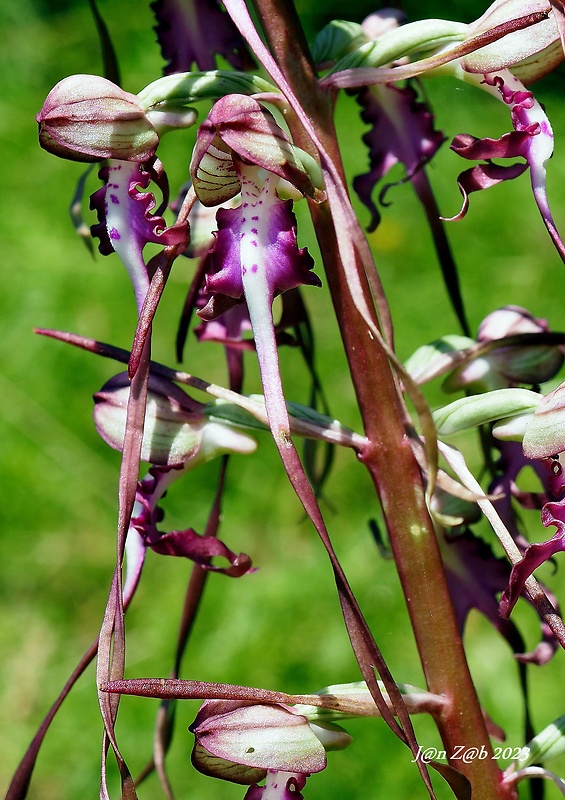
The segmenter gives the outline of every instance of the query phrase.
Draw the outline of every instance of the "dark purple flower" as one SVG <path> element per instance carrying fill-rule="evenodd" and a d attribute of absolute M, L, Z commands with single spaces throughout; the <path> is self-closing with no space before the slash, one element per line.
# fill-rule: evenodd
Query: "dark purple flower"
<path fill-rule="evenodd" d="M 390 170 L 396 163 L 402 163 L 407 171 L 404 180 L 411 180 L 433 156 L 445 139 L 442 133 L 434 129 L 433 117 L 425 104 L 419 100 L 416 91 L 410 86 L 400 88 L 393 84 L 377 84 L 361 90 L 357 98 L 363 109 L 362 120 L 371 125 L 371 129 L 362 139 L 369 148 L 370 160 L 370 171 L 366 174 L 355 178 L 353 184 L 357 193 L 372 215 L 369 230 L 375 230 L 379 220 L 379 212 L 371 197 L 374 187 Z M 390 184 L 386 184 L 380 194 L 381 203 Z"/>
<path fill-rule="evenodd" d="M 244 297 L 251 321 L 263 384 L 269 423 L 278 443 L 289 443 L 289 420 L 280 377 L 276 338 L 272 316 L 272 302 L 276 295 L 305 283 L 319 286 L 319 280 L 311 271 L 313 262 L 307 251 L 297 247 L 295 219 L 289 202 L 282 199 L 281 195 L 299 197 L 305 194 L 320 202 L 326 197 L 319 184 L 321 172 L 315 161 L 292 143 L 271 114 L 252 98 L 241 95 L 229 95 L 216 102 L 206 121 L 200 126 L 191 164 L 191 174 L 196 195 L 204 205 L 215 205 L 226 202 L 241 191 L 241 205 L 236 209 L 220 209 L 217 214 L 218 232 L 211 256 L 211 268 L 206 280 L 205 290 L 210 299 L 200 313 L 203 319 L 211 319 L 225 312 Z"/>
<path fill-rule="evenodd" d="M 296 240 L 296 224 L 291 201 L 280 199 L 279 191 L 288 185 L 298 191 L 316 197 L 320 196 L 302 159 L 307 155 L 295 148 L 269 112 L 253 99 L 245 96 L 228 95 L 215 104 L 207 120 L 200 126 L 191 164 L 191 172 L 197 196 L 205 206 L 225 203 L 241 191 L 241 203 L 236 209 L 220 208 L 217 213 L 218 232 L 209 256 L 205 290 L 212 300 L 199 314 L 205 319 L 210 319 L 225 311 L 245 294 L 249 306 L 249 291 L 259 284 L 270 305 L 274 296 L 304 283 L 319 286 L 319 279 L 311 272 L 313 261 L 305 249 L 299 249 Z M 218 309 L 218 297 L 223 298 Z"/>
<path fill-rule="evenodd" d="M 151 5 L 158 23 L 155 29 L 163 57 L 168 62 L 163 73 L 168 74 L 192 70 L 194 63 L 200 71 L 217 69 L 215 54 L 222 56 L 237 70 L 253 69 L 255 64 L 242 37 L 229 16 L 221 7 L 218 0 L 155 0 Z"/>
<path fill-rule="evenodd" d="M 234 553 L 220 540 L 214 536 L 197 534 L 192 528 L 162 533 L 157 526 L 164 516 L 157 504 L 172 481 L 176 480 L 183 470 L 167 467 L 152 467 L 146 477 L 139 483 L 126 546 L 128 554 L 128 580 L 134 570 L 138 579 L 144 557 L 144 551 L 148 548 L 162 555 L 188 558 L 208 570 L 222 573 L 232 577 L 239 577 L 252 570 L 251 560 L 247 555 Z M 229 567 L 220 567 L 212 564 L 212 559 L 220 557 L 228 561 Z M 132 558 L 134 550 L 138 556 Z"/>

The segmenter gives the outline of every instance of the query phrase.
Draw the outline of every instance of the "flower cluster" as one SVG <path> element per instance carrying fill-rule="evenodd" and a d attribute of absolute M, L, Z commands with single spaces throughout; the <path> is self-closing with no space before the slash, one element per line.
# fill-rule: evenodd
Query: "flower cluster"
<path fill-rule="evenodd" d="M 118 255 L 133 285 L 138 319 L 130 353 L 67 333 L 48 334 L 129 365 L 95 395 L 94 423 L 104 442 L 121 453 L 116 569 L 99 639 L 97 681 L 104 731 L 101 798 L 109 800 L 105 759 L 111 745 L 118 763 L 123 797 L 136 798 L 133 780 L 118 747 L 114 728 L 121 692 L 157 696 L 166 704 L 189 696 L 205 700 L 189 730 L 195 735 L 192 764 L 204 774 L 247 786 L 245 800 L 300 800 L 307 779 L 327 767 L 326 751 L 344 749 L 352 739 L 335 721 L 348 716 L 380 716 L 411 752 L 431 797 L 434 791 L 411 722 L 412 713 L 430 712 L 449 753 L 454 754 L 454 730 L 489 750 L 488 725 L 480 709 L 461 640 L 470 610 L 480 610 L 508 642 L 521 664 L 548 662 L 565 636 L 556 621 L 558 602 L 533 580 L 533 571 L 565 548 L 565 384 L 545 390 L 565 363 L 565 338 L 525 309 L 508 305 L 488 315 L 472 338 L 446 226 L 469 213 L 471 194 L 529 172 L 535 202 L 561 260 L 565 252 L 547 197 L 546 170 L 554 145 L 551 123 L 529 86 L 564 62 L 565 20 L 561 3 L 538 0 L 496 0 L 479 19 L 468 24 L 439 19 L 409 22 L 400 10 L 380 10 L 360 23 L 337 20 L 322 28 L 308 54 L 298 34 L 296 64 L 283 57 L 280 32 L 297 23 L 284 6 L 273 21 L 270 6 L 258 0 L 256 23 L 241 0 L 177 3 L 153 2 L 165 74 L 134 95 L 103 77 L 82 74 L 65 78 L 51 90 L 37 118 L 41 147 L 60 158 L 99 163 L 101 184 L 91 195 L 92 233 L 103 256 Z M 256 451 L 255 430 L 270 431 L 291 484 L 329 557 L 347 630 L 364 683 L 309 704 L 291 696 L 219 684 L 177 681 L 180 664 L 208 573 L 240 577 L 253 573 L 251 557 L 233 551 L 218 537 L 227 460 Z M 402 688 L 392 677 L 335 552 L 317 499 L 332 458 L 315 468 L 312 444 L 303 464 L 292 440 L 297 436 L 352 448 L 371 474 L 406 597 L 429 691 Z M 394 353 L 392 323 L 380 276 L 352 206 L 332 128 L 332 111 L 341 88 L 354 95 L 360 108 L 369 168 L 351 182 L 375 231 L 394 185 L 410 183 L 430 224 L 444 282 L 463 334 L 447 336 L 417 350 L 404 366 Z M 195 562 L 171 680 L 126 683 L 124 615 L 138 585 L 148 551 Z M 427 102 L 422 82 L 441 74 L 485 91 L 509 113 L 511 130 L 496 139 L 461 133 L 451 141 L 451 157 L 476 163 L 457 177 L 463 208 L 449 220 L 442 216 L 427 171 L 445 139 Z M 179 360 L 194 316 L 196 340 L 219 342 L 227 353 L 227 389 L 150 361 L 153 318 L 175 260 L 196 259 L 176 341 Z M 359 404 L 364 436 L 335 422 L 315 368 L 313 334 L 302 293 L 323 285 L 322 273 L 331 294 Z M 212 459 L 220 459 L 217 491 L 206 529 L 162 531 L 166 488 Z M 488 763 L 460 766 L 453 758 L 450 766 L 434 764 L 460 798 L 506 787 L 509 798 L 517 781 L 534 773 L 532 764 L 502 771 Z M 171 204 L 160 139 L 195 124 L 203 113 L 185 162 L 190 179 Z M 285 343 L 300 347 L 311 382 L 311 408 L 286 401 L 278 349 Z M 484 489 L 468 470 L 462 454 L 445 441 L 451 434 L 479 427 L 488 485 Z M 532 604 L 540 617 L 541 641 L 530 653 L 510 614 L 520 596 Z M 171 798 L 163 759 L 172 736 L 173 714 L 165 704 L 159 716 L 152 764 Z M 323 265 L 299 242 L 295 202 L 310 207 Z M 441 375 L 444 391 L 466 394 L 431 414 L 419 387 Z M 548 541 L 530 543 L 518 511 L 540 509 L 542 524 L 558 530 Z M 246 396 L 243 352 L 256 354 L 263 394 Z M 484 514 L 507 552 L 504 559 L 473 529 Z M 519 489 L 518 476 L 529 466 L 539 479 L 539 492 Z M 27 758 L 13 784 L 26 787 L 34 764 Z M 216 398 L 201 404 L 179 386 L 185 384 Z M 560 749 L 560 726 L 557 747 L 534 738 L 535 752 Z M 405 396 L 409 396 L 422 427 L 413 424 Z M 395 183 L 388 174 L 400 164 L 405 174 Z M 437 654 L 437 641 L 447 642 L 444 664 Z M 279 296 L 282 313 L 276 322 L 272 307 Z M 216 69 L 218 55 L 235 69 Z M 150 466 L 141 478 L 140 461 Z"/>

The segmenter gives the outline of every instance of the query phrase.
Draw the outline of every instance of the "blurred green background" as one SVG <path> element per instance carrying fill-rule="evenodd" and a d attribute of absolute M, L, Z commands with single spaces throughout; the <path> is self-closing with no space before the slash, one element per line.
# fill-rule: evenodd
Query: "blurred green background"
<path fill-rule="evenodd" d="M 128 348 L 135 323 L 135 307 L 127 276 L 115 257 L 92 259 L 71 228 L 67 209 L 82 167 L 47 155 L 37 147 L 34 117 L 51 87 L 66 74 L 103 71 L 96 36 L 87 2 L 0 3 L 2 29 L 0 114 L 4 208 L 0 218 L 3 277 L 1 294 L 0 445 L 0 785 L 6 786 L 32 735 L 79 658 L 98 632 L 113 568 L 119 457 L 99 440 L 93 426 L 91 396 L 116 370 L 113 364 L 32 334 L 33 326 L 66 329 Z M 184 666 L 184 677 L 304 692 L 360 677 L 344 629 L 327 559 L 290 489 L 269 439 L 264 436 L 257 456 L 232 460 L 221 537 L 235 550 L 249 553 L 260 570 L 241 581 L 212 575 Z M 524 174 L 521 180 L 472 198 L 468 218 L 448 228 L 473 329 L 493 308 L 510 303 L 524 305 L 558 330 L 565 330 L 565 270 L 548 241 Z M 421 672 L 392 562 L 382 560 L 372 542 L 367 521 L 379 515 L 368 478 L 349 453 L 338 453 L 323 507 L 337 551 L 396 680 L 422 685 Z M 419 344 L 458 330 L 443 289 L 422 212 L 409 185 L 393 189 L 378 232 L 371 237 L 395 321 L 398 352 L 405 359 Z M 101 732 L 92 667 L 88 669 L 57 717 L 38 760 L 29 798 L 67 800 L 96 796 Z M 407 751 L 379 721 L 356 721 L 347 726 L 356 741 L 346 752 L 329 755 L 329 769 L 308 781 L 307 798 L 406 798 L 427 796 Z M 189 563 L 149 555 L 139 593 L 128 615 L 128 676 L 166 676 L 171 665 Z M 508 732 L 508 745 L 521 745 L 523 711 L 512 654 L 482 618 L 471 615 L 466 634 L 471 666 L 485 710 Z M 137 0 L 99 0 L 121 62 L 124 89 L 136 92 L 160 75 L 162 66 L 148 3 Z M 509 128 L 507 110 L 477 92 L 441 79 L 426 87 L 447 140 L 459 132 L 497 136 Z M 358 429 L 358 416 L 326 289 L 305 291 L 317 334 L 318 364 L 335 416 Z M 179 705 L 177 734 L 170 754 L 170 773 L 179 798 L 242 798 L 242 788 L 196 775 L 188 763 L 193 739 L 185 730 L 196 714 L 194 703 Z M 204 528 L 219 465 L 211 464 L 174 486 L 166 499 L 166 526 Z M 555 74 L 536 90 L 555 127 L 556 154 L 549 166 L 549 193 L 558 225 L 565 229 L 565 116 L 563 74 Z M 124 699 L 117 731 L 128 763 L 135 774 L 149 758 L 156 700 Z M 194 264 L 185 261 L 176 265 L 155 323 L 154 358 L 173 365 L 176 325 Z M 530 674 L 533 718 L 539 728 L 564 712 L 562 652 L 549 665 Z M 463 166 L 444 144 L 429 171 L 443 214 L 451 216 L 461 205 L 455 179 Z M 344 96 L 337 107 L 348 175 L 366 170 L 367 154 L 357 135 L 363 132 L 354 100 Z M 213 343 L 197 347 L 191 339 L 183 367 L 206 379 L 224 382 L 223 356 Z M 323 5 L 300 2 L 309 34 L 333 16 L 360 20 L 374 8 L 367 2 L 350 3 L 345 12 L 336 1 Z M 163 143 L 162 157 L 174 188 L 186 179 L 193 132 L 184 132 Z M 281 357 L 288 398 L 306 403 L 305 373 L 297 353 L 286 350 Z M 519 607 L 516 614 L 531 650 L 537 642 L 537 623 L 531 610 Z M 445 2 L 404 3 L 412 18 L 445 14 Z M 484 10 L 482 3 L 450 2 L 452 17 L 469 22 Z M 422 745 L 439 745 L 432 726 L 424 719 L 415 722 Z M 304 209 L 298 209 L 301 242 L 317 252 Z M 155 778 L 140 789 L 140 798 L 162 796 Z M 560 595 L 562 571 L 542 573 Z M 248 392 L 260 389 L 250 358 Z M 439 390 L 430 388 L 431 403 L 439 402 Z M 533 520 L 534 535 L 544 536 L 538 521 Z M 438 784 L 439 797 L 450 795 Z M 88 191 L 98 185 L 93 174 Z"/>

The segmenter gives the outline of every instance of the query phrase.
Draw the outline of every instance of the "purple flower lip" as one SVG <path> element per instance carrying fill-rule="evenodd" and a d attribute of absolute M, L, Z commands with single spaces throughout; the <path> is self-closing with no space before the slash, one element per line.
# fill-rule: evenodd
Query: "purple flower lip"
<path fill-rule="evenodd" d="M 42 147 L 54 155 L 76 161 L 95 162 L 110 158 L 138 162 L 146 161 L 154 155 L 159 142 L 159 136 L 135 95 L 128 93 L 104 78 L 93 75 L 79 74 L 63 79 L 52 89 L 36 119 L 39 126 L 39 140 Z"/>

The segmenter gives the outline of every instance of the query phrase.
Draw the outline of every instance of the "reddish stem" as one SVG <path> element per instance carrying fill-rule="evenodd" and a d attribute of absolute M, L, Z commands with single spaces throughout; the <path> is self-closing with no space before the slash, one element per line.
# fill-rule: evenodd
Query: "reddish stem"
<path fill-rule="evenodd" d="M 484 800 L 515 798 L 515 792 L 501 783 L 502 775 L 493 756 L 489 738 L 468 667 L 450 597 L 432 523 L 427 511 L 421 473 L 407 438 L 405 428 L 405 413 L 390 363 L 355 305 L 339 253 L 336 236 L 347 236 L 347 231 L 336 231 L 326 205 L 310 205 L 329 286 L 369 444 L 360 457 L 370 473 L 380 500 L 429 691 L 444 696 L 448 701 L 438 725 L 447 754 L 454 754 L 458 747 L 474 747 L 488 755 L 465 764 L 458 760 L 453 763 L 471 782 L 473 795 Z M 317 130 L 324 146 L 340 170 L 341 162 L 333 126 L 331 99 L 318 89 L 294 6 L 286 0 L 254 0 L 254 4 L 272 53 Z M 289 120 L 294 141 L 312 152 L 312 144 L 304 135 L 302 127 Z M 375 309 L 364 271 L 360 266 L 359 275 L 367 307 Z"/>

